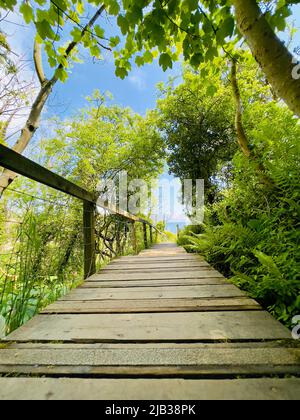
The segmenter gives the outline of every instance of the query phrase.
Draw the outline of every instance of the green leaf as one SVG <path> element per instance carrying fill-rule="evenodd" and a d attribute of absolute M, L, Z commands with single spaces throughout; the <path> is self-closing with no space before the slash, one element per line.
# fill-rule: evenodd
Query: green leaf
<path fill-rule="evenodd" d="M 261 251 L 257 250 L 253 251 L 253 253 L 257 258 L 262 265 L 266 267 L 269 271 L 277 277 L 282 277 L 281 274 L 281 273 L 278 268 L 272 257 L 267 255 Z"/>
<path fill-rule="evenodd" d="M 72 35 L 73 39 L 75 42 L 79 42 L 81 40 L 82 34 L 81 30 L 79 28 L 75 27 L 74 27 L 70 33 Z"/>
<path fill-rule="evenodd" d="M 120 79 L 124 79 L 128 74 L 128 70 L 127 72 L 126 68 L 122 67 L 117 67 L 115 71 L 116 76 L 122 78 Z"/>
<path fill-rule="evenodd" d="M 82 2 L 78 2 L 76 6 L 76 9 L 79 15 L 82 15 L 84 11 L 84 4 Z"/>
<path fill-rule="evenodd" d="M 61 82 L 65 82 L 67 80 L 68 76 L 68 75 L 67 71 L 63 68 L 60 67 L 56 70 L 55 75 Z"/>
<path fill-rule="evenodd" d="M 119 36 L 114 36 L 116 37 L 111 37 L 110 40 L 110 46 L 113 48 L 117 46 L 120 42 L 120 40 Z"/>
<path fill-rule="evenodd" d="M 190 64 L 195 67 L 199 67 L 199 66 L 201 63 L 203 59 L 203 58 L 202 54 L 198 53 L 192 56 L 190 60 Z"/>
<path fill-rule="evenodd" d="M 207 95 L 211 96 L 212 97 L 216 94 L 218 90 L 215 85 L 210 85 L 207 89 Z"/>
<path fill-rule="evenodd" d="M 119 15 L 117 19 L 117 23 L 120 28 L 123 35 L 126 35 L 129 29 L 129 24 L 127 20 L 123 15 Z"/>
<path fill-rule="evenodd" d="M 52 66 L 52 68 L 56 67 L 57 63 L 56 59 L 53 57 L 49 56 L 48 58 L 48 62 L 51 68 Z"/>
<path fill-rule="evenodd" d="M 216 38 L 218 43 L 221 44 L 222 44 L 227 37 L 232 37 L 234 30 L 235 26 L 235 22 L 233 17 L 229 17 L 225 19 L 225 20 L 222 24 L 217 32 Z"/>
<path fill-rule="evenodd" d="M 135 62 L 139 67 L 144 65 L 144 58 L 140 56 L 136 56 L 135 61 Z"/>
<path fill-rule="evenodd" d="M 162 53 L 160 56 L 159 60 L 159 64 L 163 69 L 165 72 L 168 68 L 172 68 L 173 62 L 172 64 L 172 60 L 169 54 L 167 53 Z"/>
<path fill-rule="evenodd" d="M 152 63 L 153 59 L 153 53 L 152 55 L 151 51 L 148 50 L 144 53 L 143 58 L 144 62 L 147 63 Z"/>
<path fill-rule="evenodd" d="M 92 56 L 99 59 L 101 56 L 101 52 L 100 48 L 96 45 L 94 45 L 90 47 L 90 52 Z"/>
<path fill-rule="evenodd" d="M 133 5 L 133 6 L 130 10 L 126 15 L 126 17 L 129 22 L 130 23 L 135 24 L 142 20 L 143 16 L 143 12 L 141 8 L 136 6 L 137 5 Z"/>
<path fill-rule="evenodd" d="M 97 36 L 97 37 L 102 38 L 104 38 L 105 32 L 105 30 L 98 25 L 95 25 L 94 27 L 94 31 Z"/>
<path fill-rule="evenodd" d="M 286 0 L 278 0 L 276 10 L 278 10 L 283 7 L 286 6 Z"/>
<path fill-rule="evenodd" d="M 47 39 L 47 38 L 51 39 L 55 39 L 55 34 L 52 29 L 50 25 L 46 20 L 43 20 L 39 22 L 36 22 L 36 28 L 38 33 L 43 40 Z"/>
<path fill-rule="evenodd" d="M 120 7 L 117 1 L 115 0 L 110 0 L 108 9 L 108 13 L 112 15 L 118 15 L 120 11 Z"/>
<path fill-rule="evenodd" d="M 26 23 L 28 24 L 32 21 L 34 20 L 34 13 L 32 8 L 30 4 L 26 2 L 23 2 L 20 7 L 20 9 L 19 9 L 23 16 Z"/>

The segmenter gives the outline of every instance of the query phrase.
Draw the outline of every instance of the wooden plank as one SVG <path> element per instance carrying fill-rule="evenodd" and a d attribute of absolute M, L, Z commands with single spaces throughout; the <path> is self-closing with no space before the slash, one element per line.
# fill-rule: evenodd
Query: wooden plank
<path fill-rule="evenodd" d="M 61 343 L 57 342 L 53 343 L 41 342 L 29 343 L 25 342 L 8 342 L 2 344 L 2 348 L 11 349 L 37 349 L 41 350 L 54 348 L 59 349 L 102 349 L 178 349 L 198 349 L 202 350 L 214 348 L 215 349 L 259 349 L 262 351 L 265 349 L 276 349 L 280 348 L 295 349 L 300 349 L 300 342 L 290 339 L 279 339 L 267 341 L 233 342 L 223 341 L 210 343 L 202 342 L 138 342 L 130 343 L 124 342 L 112 343 L 108 342 L 92 343 Z"/>
<path fill-rule="evenodd" d="M 87 279 L 88 282 L 107 280 L 140 280 L 171 279 L 184 279 L 203 278 L 212 277 L 214 278 L 219 277 L 224 278 L 221 274 L 214 270 L 208 271 L 195 271 L 155 272 L 151 271 L 146 273 L 127 273 L 129 272 L 115 274 L 117 273 L 108 272 L 104 273 L 103 271 L 99 273 L 95 274 Z"/>
<path fill-rule="evenodd" d="M 128 313 L 151 312 L 180 312 L 187 311 L 191 312 L 204 311 L 217 311 L 250 310 L 261 310 L 260 305 L 252 299 L 246 298 L 228 298 L 224 299 L 221 298 L 217 299 L 157 299 L 153 300 L 149 299 L 137 300 L 117 300 L 85 301 L 58 301 L 47 307 L 42 313 L 48 314 L 69 313 Z"/>
<path fill-rule="evenodd" d="M 290 338 L 290 331 L 276 321 L 267 313 L 260 311 L 229 312 L 162 313 L 116 314 L 52 315 L 39 315 L 6 337 L 4 341 L 90 341 L 94 342 L 101 341 L 145 341 L 149 342 L 158 341 L 177 341 L 248 340 L 282 339 Z"/>
<path fill-rule="evenodd" d="M 122 269 L 116 268 L 110 268 L 107 266 L 101 270 L 100 273 L 107 274 L 122 274 L 124 273 L 129 274 L 142 273 L 140 274 L 149 273 L 168 273 L 179 272 L 177 273 L 186 272 L 192 272 L 196 273 L 211 272 L 211 271 L 216 272 L 213 268 L 208 266 L 206 267 L 204 266 L 196 268 L 194 267 L 164 267 L 150 268 L 152 267 L 145 268 L 141 267 L 133 268 Z"/>
<path fill-rule="evenodd" d="M 105 288 L 109 287 L 113 288 L 142 287 L 146 287 L 151 286 L 155 287 L 172 286 L 179 286 L 202 285 L 214 285 L 229 284 L 225 278 L 217 277 L 206 277 L 208 278 L 190 279 L 175 279 L 153 280 L 115 280 L 107 281 L 89 282 L 85 282 L 80 288 Z"/>
<path fill-rule="evenodd" d="M 143 259 L 142 261 L 137 260 L 129 261 L 118 261 L 112 262 L 106 267 L 114 267 L 116 268 L 120 266 L 125 268 L 139 268 L 145 266 L 151 268 L 158 267 L 156 268 L 162 267 L 160 268 L 167 267 L 195 267 L 212 267 L 204 261 L 190 260 L 180 260 L 170 261 L 170 259 L 166 260 L 167 261 L 153 259 L 153 261 L 148 261 Z"/>
<path fill-rule="evenodd" d="M 167 264 L 168 263 L 158 264 L 159 263 L 151 264 L 116 264 L 112 264 L 108 265 L 100 271 L 141 271 L 146 272 L 150 270 L 172 271 L 183 270 L 207 270 L 209 271 L 214 269 L 205 262 L 199 262 L 201 263 L 195 262 L 197 263 L 176 263 L 178 264 L 173 263 Z"/>
<path fill-rule="evenodd" d="M 300 362 L 300 348 L 268 348 L 264 349 L 258 348 L 224 348 L 216 348 L 214 344 L 203 347 L 160 348 L 155 346 L 142 348 L 128 345 L 121 348 L 116 345 L 106 348 L 100 348 L 96 345 L 89 348 L 81 348 L 80 344 L 75 347 L 49 345 L 45 347 L 32 347 L 29 343 L 28 347 L 2 349 L 0 353 L 0 373 L 18 373 L 47 375 L 51 374 L 88 375 L 134 375 L 138 376 L 149 375 L 163 376 L 168 375 L 202 375 L 209 376 L 222 375 L 231 376 L 239 374 L 249 375 L 284 374 L 299 374 Z"/>
<path fill-rule="evenodd" d="M 71 300 L 96 300 L 119 299 L 135 299 L 139 300 L 143 299 L 178 298 L 202 298 L 225 297 L 236 297 L 245 296 L 245 293 L 232 285 L 223 284 L 225 285 L 210 285 L 194 286 L 158 287 L 140 287 L 136 288 L 132 287 L 122 288 L 79 288 L 75 289 L 58 300 L 66 301 Z"/>
<path fill-rule="evenodd" d="M 154 263 L 155 261 L 162 262 L 187 262 L 191 261 L 195 262 L 204 261 L 203 257 L 197 254 L 187 254 L 186 252 L 186 254 L 170 256 L 159 256 L 155 257 L 142 255 L 141 254 L 137 255 L 131 255 L 119 257 L 111 261 L 111 264 L 121 262 L 125 262 L 129 264 L 132 263 L 145 263 L 143 262 L 150 263 Z"/>
<path fill-rule="evenodd" d="M 210 379 L 205 380 L 165 379 L 88 379 L 66 378 L 57 379 L 51 378 L 0 378 L 0 400 L 128 400 L 299 400 L 300 388 L 300 379 L 295 378 L 287 379 L 275 379 L 271 378 L 257 379 L 216 380 Z M 196 415 L 200 415 L 201 409 L 196 404 Z"/>

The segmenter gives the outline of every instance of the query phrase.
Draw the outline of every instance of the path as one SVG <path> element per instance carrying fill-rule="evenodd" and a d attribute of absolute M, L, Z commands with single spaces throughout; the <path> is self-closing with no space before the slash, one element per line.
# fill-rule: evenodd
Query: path
<path fill-rule="evenodd" d="M 300 349 L 297 342 L 291 339 L 291 333 L 244 293 L 231 284 L 200 257 L 188 254 L 182 249 L 172 244 L 160 244 L 135 256 L 122 257 L 112 262 L 98 274 L 92 276 L 80 287 L 48 307 L 39 315 L 7 337 L 0 350 L 0 374 L 7 377 L 0 378 L 0 399 L 162 399 L 300 399 Z"/>

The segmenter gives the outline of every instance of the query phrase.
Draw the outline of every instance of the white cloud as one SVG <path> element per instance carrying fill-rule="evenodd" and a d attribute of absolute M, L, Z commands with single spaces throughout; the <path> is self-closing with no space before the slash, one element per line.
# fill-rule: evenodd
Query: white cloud
<path fill-rule="evenodd" d="M 147 86 L 146 81 L 146 77 L 145 72 L 140 69 L 134 69 L 128 78 L 129 82 L 133 85 L 139 90 L 141 91 L 145 90 Z"/>

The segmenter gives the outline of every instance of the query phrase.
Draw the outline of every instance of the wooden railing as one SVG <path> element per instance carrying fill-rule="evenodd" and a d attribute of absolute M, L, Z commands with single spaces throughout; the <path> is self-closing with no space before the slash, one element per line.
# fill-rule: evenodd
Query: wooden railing
<path fill-rule="evenodd" d="M 38 164 L 31 160 L 0 144 L 0 166 L 16 173 L 71 196 L 75 197 L 83 202 L 83 224 L 84 246 L 84 278 L 88 277 L 96 272 L 95 231 L 95 215 L 96 205 L 111 213 L 122 217 L 134 224 L 137 222 L 143 224 L 143 232 L 144 244 L 146 248 L 153 242 L 153 229 L 160 233 L 155 226 L 148 221 L 114 207 L 107 205 L 92 193 L 71 182 Z M 147 226 L 149 229 L 149 239 L 147 232 Z"/>

